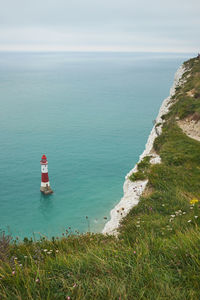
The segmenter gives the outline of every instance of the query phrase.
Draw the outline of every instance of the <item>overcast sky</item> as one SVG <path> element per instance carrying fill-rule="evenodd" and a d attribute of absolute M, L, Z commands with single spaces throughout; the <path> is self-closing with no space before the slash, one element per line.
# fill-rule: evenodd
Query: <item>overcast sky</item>
<path fill-rule="evenodd" d="M 74 50 L 81 51 L 85 50 L 94 51 L 104 50 L 115 51 L 146 51 L 181 52 L 200 52 L 200 0 L 0 0 L 0 50 Z"/>

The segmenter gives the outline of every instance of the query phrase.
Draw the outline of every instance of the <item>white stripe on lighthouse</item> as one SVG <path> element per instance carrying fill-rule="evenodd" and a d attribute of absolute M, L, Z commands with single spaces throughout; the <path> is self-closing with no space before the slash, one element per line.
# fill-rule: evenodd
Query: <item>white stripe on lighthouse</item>
<path fill-rule="evenodd" d="M 50 182 L 41 182 L 41 187 L 43 187 L 50 186 Z"/>
<path fill-rule="evenodd" d="M 41 165 L 41 172 L 44 173 L 48 173 L 48 165 Z"/>

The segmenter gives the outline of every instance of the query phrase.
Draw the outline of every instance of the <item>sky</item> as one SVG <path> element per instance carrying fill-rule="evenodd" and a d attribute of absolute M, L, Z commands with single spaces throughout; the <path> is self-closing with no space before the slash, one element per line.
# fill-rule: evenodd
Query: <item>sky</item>
<path fill-rule="evenodd" d="M 3 51 L 113 51 L 133 51 L 156 52 L 200 52 L 200 0 L 0 0 L 0 50 Z"/>

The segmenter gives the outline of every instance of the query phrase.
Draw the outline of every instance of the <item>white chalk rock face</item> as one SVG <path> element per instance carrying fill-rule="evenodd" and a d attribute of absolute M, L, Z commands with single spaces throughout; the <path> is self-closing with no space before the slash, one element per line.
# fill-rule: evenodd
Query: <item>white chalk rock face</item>
<path fill-rule="evenodd" d="M 110 214 L 111 218 L 105 225 L 102 233 L 107 234 L 117 235 L 118 234 L 117 230 L 123 217 L 125 217 L 132 208 L 138 204 L 140 197 L 145 189 L 148 182 L 148 180 L 141 181 L 137 181 L 133 182 L 129 180 L 129 176 L 136 172 L 137 172 L 137 164 L 126 176 L 123 188 L 124 192 L 124 196 L 121 199 L 119 203 L 111 210 Z M 162 116 L 168 113 L 171 103 L 171 97 L 175 94 L 175 90 L 177 86 L 178 86 L 182 83 L 181 78 L 185 70 L 182 65 L 176 72 L 173 85 L 170 90 L 170 96 L 164 100 L 161 106 L 154 126 L 152 129 L 147 141 L 144 152 L 142 154 L 139 159 L 139 163 L 145 156 L 151 156 L 150 163 L 153 164 L 161 163 L 161 159 L 159 155 L 156 154 L 153 150 L 153 144 L 156 137 L 161 134 L 162 130 L 162 126 L 164 122 Z"/>
<path fill-rule="evenodd" d="M 111 216 L 111 220 L 105 224 L 105 226 L 102 232 L 103 233 L 112 234 L 117 235 L 117 228 L 119 227 L 121 219 L 128 214 L 132 207 L 138 204 L 140 196 L 145 188 L 148 181 L 147 180 L 143 181 L 139 181 L 131 182 L 130 180 L 126 180 L 124 184 L 124 195 L 120 202 L 119 202 L 111 212 L 110 214 Z"/>

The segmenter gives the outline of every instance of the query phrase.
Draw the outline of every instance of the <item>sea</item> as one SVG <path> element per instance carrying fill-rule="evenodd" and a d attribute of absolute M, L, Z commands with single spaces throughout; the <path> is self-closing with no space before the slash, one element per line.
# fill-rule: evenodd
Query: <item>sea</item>
<path fill-rule="evenodd" d="M 177 68 L 194 54 L 165 53 L 69 52 L 0 52 L 0 229 L 21 240 L 25 237 L 37 239 L 41 237 L 60 237 L 68 233 L 101 232 L 105 224 L 110 217 L 110 211 L 120 200 L 123 194 L 123 184 L 126 174 L 134 166 L 143 150 L 162 101 L 168 96 Z M 41 175 L 40 160 L 44 153 L 48 158 L 50 183 L 54 193 L 45 197 L 40 191 Z"/>

